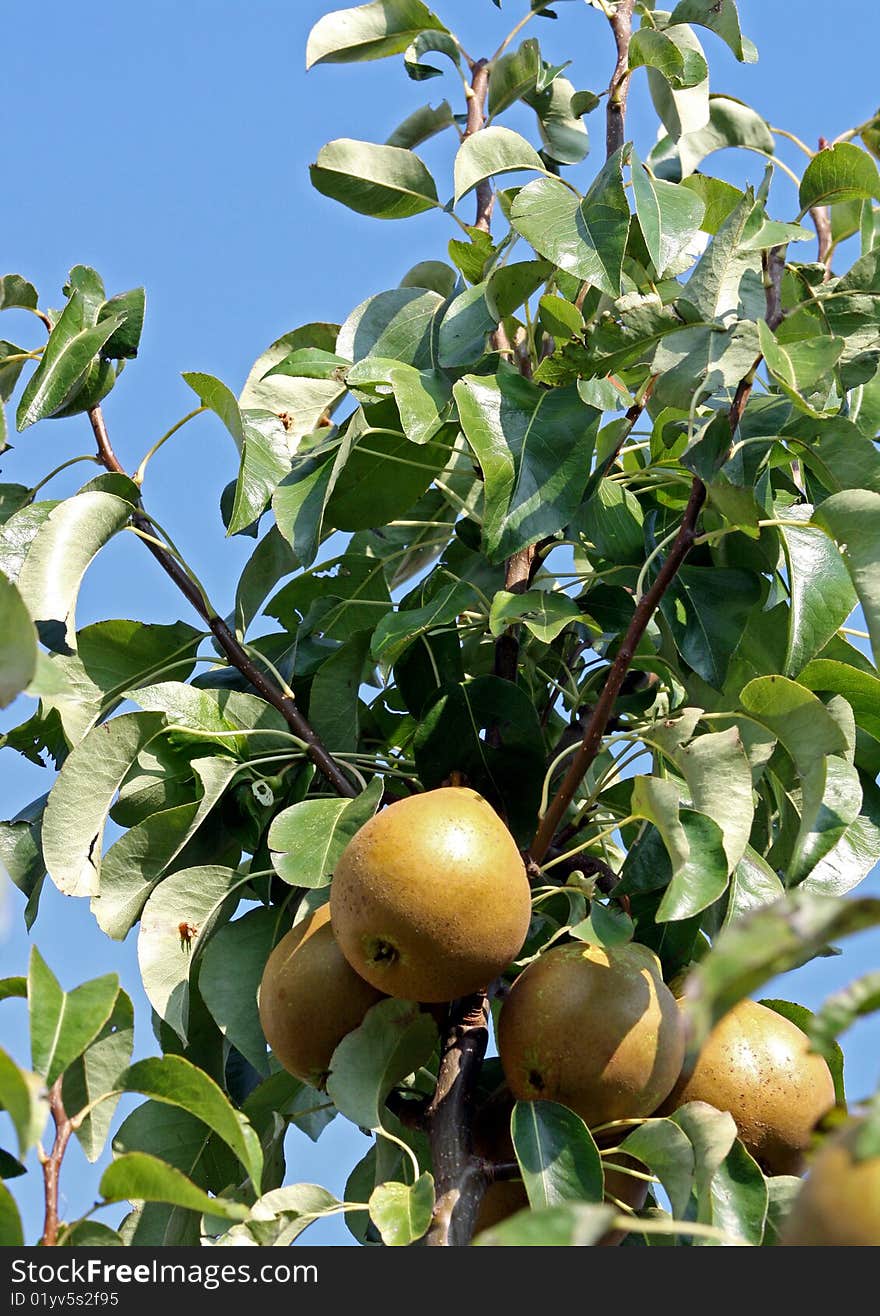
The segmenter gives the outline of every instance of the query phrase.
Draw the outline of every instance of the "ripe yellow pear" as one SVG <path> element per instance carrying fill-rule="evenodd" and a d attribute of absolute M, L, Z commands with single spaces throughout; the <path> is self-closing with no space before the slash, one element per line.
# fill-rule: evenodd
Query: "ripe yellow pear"
<path fill-rule="evenodd" d="M 809 1041 L 802 1030 L 774 1010 L 751 1000 L 740 1001 L 718 1022 L 702 1048 L 692 1071 L 683 1075 L 662 1108 L 668 1114 L 689 1101 L 703 1101 L 733 1115 L 742 1142 L 766 1172 L 773 1175 L 802 1173 L 804 1156 L 814 1127 L 835 1103 L 833 1079 L 824 1058 L 810 1051 Z"/>
<path fill-rule="evenodd" d="M 782 1232 L 780 1243 L 785 1246 L 880 1246 L 880 1155 L 859 1160 L 855 1159 L 855 1141 L 864 1121 L 854 1121 L 827 1141 L 813 1162 L 809 1175 L 799 1192 Z"/>
<path fill-rule="evenodd" d="M 336 865 L 331 888 L 331 920 L 342 951 L 356 972 L 378 989 L 395 997 L 426 1002 L 447 1001 L 484 988 L 508 966 L 523 944 L 530 920 L 530 893 L 524 865 L 513 838 L 489 804 L 472 789 L 441 788 L 399 800 L 375 816 L 352 838 Z"/>
<path fill-rule="evenodd" d="M 648 948 L 634 943 L 611 950 L 582 943 L 571 943 L 549 950 L 527 967 L 514 984 L 501 1012 L 498 1045 L 507 1082 L 517 1099 L 548 1099 L 570 1106 L 591 1127 L 611 1120 L 648 1116 L 671 1090 L 681 1070 L 685 1043 L 682 1016 L 662 978 L 659 960 Z"/>
<path fill-rule="evenodd" d="M 264 1034 L 276 1058 L 285 1070 L 321 1089 L 325 1083 L 333 1051 L 342 1039 L 361 1024 L 368 1009 L 382 999 L 382 994 L 358 976 L 343 955 L 331 930 L 329 906 L 323 905 L 284 936 L 268 957 L 261 981 L 259 1000 L 259 1012 Z"/>

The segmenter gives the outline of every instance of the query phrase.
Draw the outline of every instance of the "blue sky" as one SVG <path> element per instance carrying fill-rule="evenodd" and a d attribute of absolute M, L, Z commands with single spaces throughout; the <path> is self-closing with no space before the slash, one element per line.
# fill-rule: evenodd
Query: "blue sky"
<path fill-rule="evenodd" d="M 303 71 L 308 28 L 332 5 L 314 0 L 154 0 L 144 5 L 81 5 L 45 0 L 39 5 L 17 5 L 4 15 L 6 114 L 3 148 L 6 197 L 1 224 L 3 272 L 18 271 L 35 281 L 44 304 L 56 305 L 70 265 L 86 262 L 101 270 L 110 293 L 144 283 L 149 303 L 141 353 L 104 407 L 117 453 L 132 470 L 151 443 L 194 404 L 179 372 L 198 369 L 220 376 L 237 391 L 261 349 L 285 331 L 313 319 L 340 320 L 367 295 L 393 286 L 416 260 L 441 255 L 454 228 L 439 214 L 391 225 L 359 217 L 311 191 L 306 168 L 324 142 L 343 135 L 381 141 L 413 108 L 448 97 L 458 111 L 461 89 L 452 78 L 413 84 L 398 61 Z M 831 20 L 825 0 L 803 0 L 795 6 L 739 0 L 744 28 L 760 46 L 761 62 L 742 68 L 711 34 L 705 36 L 714 89 L 748 100 L 773 123 L 815 143 L 867 118 L 877 105 L 875 0 L 848 0 L 845 22 Z M 227 610 L 251 540 L 225 540 L 218 510 L 220 491 L 234 474 L 234 449 L 218 421 L 205 415 L 181 432 L 151 464 L 146 503 L 195 567 L 221 611 Z M 140 991 L 132 941 L 110 944 L 96 929 L 85 902 L 64 900 L 48 888 L 33 936 L 67 989 L 98 972 L 117 970 L 137 1004 L 137 1051 L 153 1050 L 148 1013 Z M 133 536 L 122 535 L 105 551 L 85 581 L 78 612 L 79 625 L 105 617 L 193 621 L 186 606 Z M 613 44 L 602 17 L 578 0 L 560 4 L 561 21 L 535 20 L 531 29 L 553 63 L 573 57 L 576 86 L 600 90 L 608 82 Z M 3 479 L 31 483 L 62 459 L 92 448 L 85 418 L 30 429 L 1 462 Z M 367 1148 L 363 1136 L 339 1119 L 315 1147 L 298 1134 L 289 1141 L 289 1176 L 341 1190 L 347 1171 Z M 505 0 L 501 14 L 489 0 L 437 0 L 435 8 L 474 55 L 490 54 L 525 9 L 525 0 Z M 819 960 L 767 994 L 792 995 L 809 1005 L 878 962 L 880 933 L 849 941 L 843 960 Z M 852 1095 L 863 1095 L 880 1078 L 880 1025 L 872 1021 L 851 1031 L 845 1046 Z M 0 798 L 5 818 L 48 787 L 47 774 L 7 751 L 0 756 Z M 16 891 L 0 907 L 0 965 L 3 973 L 23 972 L 28 952 Z M 64 1212 L 72 1219 L 93 1202 L 98 1176 L 74 1147 L 61 1182 Z M 656 133 L 653 113 L 638 79 L 631 98 L 629 132 L 645 156 Z M 24 1009 L 15 1001 L 2 1005 L 0 1039 L 27 1061 Z M 31 1241 L 40 1233 L 41 1191 L 36 1174 L 14 1183 Z M 760 179 L 764 163 L 756 156 L 746 171 L 719 154 L 710 167 L 734 181 Z M 4 315 L 3 336 L 29 344 L 39 342 L 27 315 L 15 312 Z M 452 140 L 428 144 L 423 153 L 439 178 L 450 178 Z M 783 177 L 774 189 L 774 216 L 791 219 L 796 211 L 792 187 Z M 307 1242 L 349 1242 L 342 1222 L 332 1221 L 304 1236 Z M 82 465 L 53 483 L 52 497 L 72 493 L 90 468 Z M 595 113 L 588 121 L 595 148 L 581 175 L 596 171 L 604 126 Z M 21 700 L 3 727 L 28 714 Z M 0 1116 L 0 1142 L 10 1144 L 5 1116 Z"/>

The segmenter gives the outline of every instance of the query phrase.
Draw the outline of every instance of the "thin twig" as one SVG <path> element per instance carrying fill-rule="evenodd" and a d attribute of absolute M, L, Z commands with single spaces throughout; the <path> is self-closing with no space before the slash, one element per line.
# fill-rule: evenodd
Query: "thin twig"
<path fill-rule="evenodd" d="M 617 61 L 609 86 L 606 110 L 606 155 L 609 159 L 623 144 L 625 139 L 625 125 L 629 78 L 628 60 L 632 31 L 632 19 L 634 0 L 619 0 L 614 15 L 609 18 L 617 50 Z"/>
<path fill-rule="evenodd" d="M 225 621 L 214 613 L 199 587 L 172 553 L 155 541 L 151 543 L 153 524 L 145 512 L 136 509 L 132 516 L 132 523 L 141 533 L 151 537 L 144 540 L 149 550 L 207 625 L 230 662 L 266 701 L 280 712 L 291 729 L 305 744 L 309 757 L 339 795 L 351 799 L 359 792 L 336 762 L 293 701 L 288 697 L 266 676 L 249 656 Z M 99 458 L 108 471 L 126 474 L 115 454 L 107 430 L 101 407 L 97 406 L 88 413 L 97 445 Z"/>
<path fill-rule="evenodd" d="M 45 1201 L 44 1225 L 41 1246 L 53 1246 L 57 1245 L 59 1222 L 58 1210 L 59 1200 L 59 1179 L 61 1166 L 68 1143 L 73 1131 L 73 1126 L 65 1111 L 62 1098 L 62 1077 L 58 1077 L 49 1090 L 49 1107 L 55 1129 L 55 1136 L 51 1151 L 43 1162 L 44 1195 Z"/>
<path fill-rule="evenodd" d="M 430 1246 L 463 1246 L 469 1243 L 473 1234 L 477 1214 L 487 1183 L 482 1163 L 473 1153 L 472 1142 L 473 1107 L 477 1080 L 488 1043 L 488 997 L 482 991 L 453 1003 L 434 1095 L 428 1109 L 428 1122 L 436 1190 L 436 1203 L 433 1220 L 425 1242 Z"/>

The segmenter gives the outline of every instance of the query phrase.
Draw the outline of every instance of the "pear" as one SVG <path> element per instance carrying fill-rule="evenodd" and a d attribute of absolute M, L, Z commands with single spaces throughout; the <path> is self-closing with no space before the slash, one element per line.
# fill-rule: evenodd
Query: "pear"
<path fill-rule="evenodd" d="M 342 954 L 331 928 L 329 907 L 325 904 L 309 915 L 285 935 L 269 955 L 262 977 L 259 996 L 259 1012 L 264 1034 L 279 1063 L 291 1074 L 321 1089 L 325 1085 L 333 1051 L 342 1039 L 361 1024 L 367 1011 L 382 998 L 382 993 L 359 977 Z"/>
<path fill-rule="evenodd" d="M 670 1113 L 689 1101 L 704 1101 L 733 1116 L 741 1141 L 766 1172 L 773 1175 L 801 1173 L 814 1126 L 835 1104 L 834 1082 L 825 1059 L 811 1051 L 808 1038 L 799 1027 L 770 1008 L 748 999 L 741 1001 L 719 1020 L 701 1049 L 691 1073 L 683 1074 L 660 1113 Z"/>
<path fill-rule="evenodd" d="M 530 892 L 524 864 L 514 840 L 492 807 L 472 789 L 453 787 L 433 790 L 397 801 L 371 819 L 353 837 L 335 866 L 330 901 L 332 924 L 341 949 L 356 973 L 387 995 L 425 1002 L 448 1001 L 484 988 L 506 968 L 522 947 L 530 920 Z"/>
<path fill-rule="evenodd" d="M 635 943 L 611 949 L 576 942 L 552 948 L 530 964 L 515 982 L 500 1015 L 498 1047 L 508 1085 L 519 1100 L 549 1099 L 568 1106 L 591 1127 L 610 1121 L 648 1116 L 671 1090 L 682 1068 L 685 1041 L 682 1017 L 662 978 L 659 960 L 648 948 Z"/>
<path fill-rule="evenodd" d="M 856 1140 L 864 1125 L 864 1119 L 850 1123 L 827 1141 L 814 1160 L 808 1177 L 800 1190 L 781 1233 L 780 1244 L 784 1246 L 880 1246 L 880 1154 L 857 1160 Z"/>

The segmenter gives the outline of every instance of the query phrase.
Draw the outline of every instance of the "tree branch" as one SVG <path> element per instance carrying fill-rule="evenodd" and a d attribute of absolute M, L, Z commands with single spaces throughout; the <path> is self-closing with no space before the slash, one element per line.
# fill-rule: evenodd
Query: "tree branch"
<path fill-rule="evenodd" d="M 487 59 L 481 59 L 472 64 L 472 79 L 467 108 L 467 121 L 463 140 L 484 128 L 485 118 L 485 110 L 489 81 L 489 67 Z M 494 193 L 490 180 L 485 179 L 476 188 L 476 209 L 475 228 L 489 233 L 492 212 L 494 205 Z"/>
<path fill-rule="evenodd" d="M 474 1156 L 472 1146 L 473 1106 L 477 1080 L 488 1043 L 488 999 L 486 993 L 477 993 L 453 1003 L 439 1070 L 436 1089 L 427 1113 L 436 1191 L 436 1201 L 433 1222 L 426 1238 L 428 1246 L 463 1246 L 470 1242 L 479 1208 L 487 1183 L 482 1161 Z"/>
<path fill-rule="evenodd" d="M 66 1113 L 62 1099 L 62 1077 L 58 1077 L 49 1091 L 49 1106 L 55 1129 L 55 1137 L 51 1152 L 43 1161 L 44 1194 L 45 1202 L 44 1227 L 41 1246 L 53 1246 L 57 1244 L 59 1221 L 58 1210 L 60 1169 L 68 1143 L 73 1131 L 73 1126 Z"/>
<path fill-rule="evenodd" d="M 617 62 L 609 85 L 606 112 L 606 157 L 610 158 L 624 143 L 627 100 L 629 85 L 628 59 L 632 30 L 632 20 L 634 0 L 618 0 L 615 13 L 609 20 L 616 44 Z"/>
<path fill-rule="evenodd" d="M 266 701 L 280 713 L 296 736 L 304 742 L 309 757 L 339 795 L 350 799 L 357 795 L 357 789 L 333 758 L 291 698 L 285 695 L 260 669 L 249 656 L 225 621 L 214 613 L 198 586 L 172 554 L 155 542 L 144 540 L 146 546 L 207 625 L 230 662 Z M 99 459 L 108 471 L 126 474 L 113 449 L 106 427 L 101 407 L 97 405 L 88 414 L 97 445 Z M 139 530 L 152 535 L 154 528 L 147 514 L 141 510 L 134 510 L 131 523 Z"/>
<path fill-rule="evenodd" d="M 528 589 L 541 559 L 538 550 L 538 544 L 533 544 L 507 558 L 505 578 L 505 590 L 514 594 L 524 594 Z M 494 674 L 506 680 L 516 683 L 518 670 L 519 648 L 519 625 L 509 627 L 496 639 L 494 658 Z"/>
<path fill-rule="evenodd" d="M 546 854 L 557 828 L 583 779 L 598 754 L 606 726 L 637 647 L 652 617 L 693 543 L 697 520 L 706 496 L 706 490 L 701 480 L 694 476 L 688 501 L 679 530 L 666 558 L 652 585 L 639 602 L 610 669 L 604 687 L 588 722 L 580 748 L 574 756 L 564 778 L 541 821 L 530 851 L 533 860 L 539 864 Z"/>

